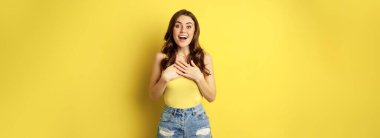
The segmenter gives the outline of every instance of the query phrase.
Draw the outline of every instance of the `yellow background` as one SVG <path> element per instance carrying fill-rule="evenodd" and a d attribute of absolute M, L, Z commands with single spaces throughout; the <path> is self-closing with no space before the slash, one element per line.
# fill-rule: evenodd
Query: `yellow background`
<path fill-rule="evenodd" d="M 177 11 L 184 8 L 193 12 L 198 18 L 201 28 L 200 42 L 204 49 L 213 56 L 217 88 L 217 99 L 212 103 L 203 102 L 210 118 L 213 136 L 217 138 L 380 138 L 380 120 L 380 55 L 380 4 L 374 0 L 263 0 L 241 1 L 188 1 L 166 0 L 159 1 L 89 0 L 37 0 L 33 1 L 15 0 L 0 1 L 0 82 L 0 138 L 150 138 L 155 136 L 163 102 L 150 100 L 147 89 L 154 55 L 161 48 L 170 17 Z"/>

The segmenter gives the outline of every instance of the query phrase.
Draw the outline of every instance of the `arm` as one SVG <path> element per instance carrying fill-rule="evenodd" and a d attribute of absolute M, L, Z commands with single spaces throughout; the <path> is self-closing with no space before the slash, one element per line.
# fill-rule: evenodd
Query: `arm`
<path fill-rule="evenodd" d="M 211 75 L 209 75 L 197 80 L 195 80 L 202 94 L 209 102 L 213 102 L 215 100 L 216 96 L 216 89 L 214 76 L 212 60 L 211 56 L 209 54 L 205 54 L 204 63 L 205 61 L 205 67 L 209 70 L 210 74 Z"/>
<path fill-rule="evenodd" d="M 149 90 L 149 94 L 150 98 L 155 99 L 159 99 L 163 94 L 167 84 L 167 80 L 166 80 L 161 77 L 161 73 L 160 64 L 165 55 L 161 53 L 157 53 L 155 59 L 153 66 L 153 68 L 151 76 Z"/>

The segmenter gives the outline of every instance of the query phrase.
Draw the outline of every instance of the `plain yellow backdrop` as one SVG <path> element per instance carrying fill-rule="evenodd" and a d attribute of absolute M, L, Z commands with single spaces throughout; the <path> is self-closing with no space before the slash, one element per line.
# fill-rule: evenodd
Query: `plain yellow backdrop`
<path fill-rule="evenodd" d="M 148 84 L 155 53 L 159 51 L 171 16 L 180 9 L 188 9 L 197 16 L 201 29 L 200 41 L 203 48 L 213 56 L 217 89 L 217 97 L 213 103 L 203 102 L 209 116 L 214 137 L 219 138 L 380 138 L 380 131 L 380 58 L 379 54 L 380 50 L 380 2 L 373 0 L 312 0 L 308 1 L 296 0 L 208 1 L 178 1 L 174 0 L 148 1 L 102 0 L 97 1 L 81 0 L 5 0 L 0 3 L 0 138 L 150 138 L 155 137 L 163 100 L 155 101 L 148 98 Z"/>

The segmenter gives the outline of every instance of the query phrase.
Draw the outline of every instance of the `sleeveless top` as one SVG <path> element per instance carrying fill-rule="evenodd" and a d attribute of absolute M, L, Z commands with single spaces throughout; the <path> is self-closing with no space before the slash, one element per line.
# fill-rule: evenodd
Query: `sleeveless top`
<path fill-rule="evenodd" d="M 171 107 L 178 108 L 188 108 L 193 107 L 201 103 L 202 101 L 202 96 L 200 92 L 196 83 L 192 80 L 188 79 L 184 77 L 180 77 L 173 80 L 169 81 L 165 90 L 164 94 L 164 98 L 165 104 Z"/>

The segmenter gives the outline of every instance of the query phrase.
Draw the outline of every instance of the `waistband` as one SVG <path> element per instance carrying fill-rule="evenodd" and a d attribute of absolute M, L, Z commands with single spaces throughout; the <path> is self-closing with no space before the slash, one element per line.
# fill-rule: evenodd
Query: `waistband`
<path fill-rule="evenodd" d="M 181 112 L 192 112 L 203 111 L 204 109 L 202 105 L 203 104 L 198 104 L 198 105 L 193 107 L 187 108 L 177 108 L 171 107 L 167 105 L 165 105 L 164 110 L 165 111 L 174 112 L 178 112 L 176 113 Z"/>

